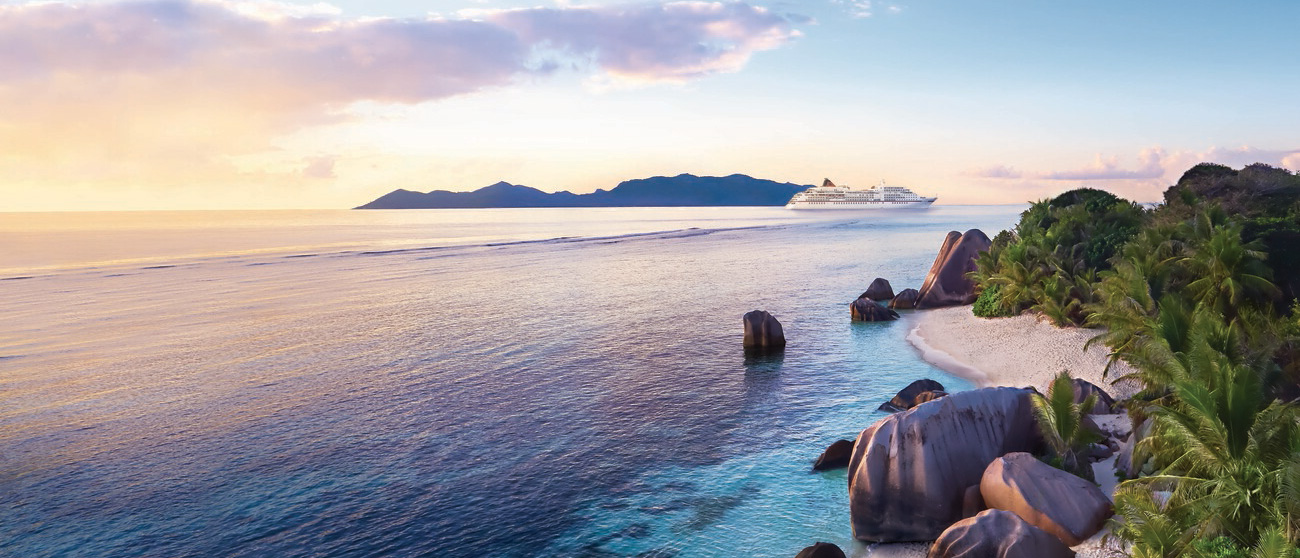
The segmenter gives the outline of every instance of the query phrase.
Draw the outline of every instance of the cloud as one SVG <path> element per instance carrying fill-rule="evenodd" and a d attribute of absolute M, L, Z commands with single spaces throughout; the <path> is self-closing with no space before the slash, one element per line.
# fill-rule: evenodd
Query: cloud
<path fill-rule="evenodd" d="M 767 10 L 742 3 L 698 2 L 691 1 L 621 7 L 554 9 L 537 8 L 493 11 L 483 15 L 484 20 L 513 31 L 527 44 L 589 59 L 601 70 L 613 76 L 640 81 L 682 81 L 712 74 L 739 70 L 755 52 L 777 48 L 798 35 L 785 18 Z"/>
<path fill-rule="evenodd" d="M 1136 169 L 1128 170 L 1120 168 L 1117 157 L 1104 158 L 1099 154 L 1092 165 L 1078 170 L 1051 172 L 1041 174 L 1040 178 L 1051 180 L 1142 180 L 1160 178 L 1166 174 L 1168 169 L 1162 164 L 1166 154 L 1162 148 L 1156 147 L 1143 150 L 1139 155 L 1139 164 Z"/>
<path fill-rule="evenodd" d="M 332 156 L 320 156 L 311 158 L 308 161 L 302 172 L 302 176 L 306 178 L 319 179 L 331 179 L 337 177 L 334 170 L 336 158 Z"/>
<path fill-rule="evenodd" d="M 505 86 L 570 67 L 612 80 L 673 83 L 741 69 L 756 52 L 780 47 L 799 35 L 788 20 L 763 8 L 737 2 L 677 2 L 585 7 L 550 7 L 484 12 L 475 18 L 348 19 L 330 5 L 228 0 L 114 0 L 97 2 L 0 3 L 0 130 L 0 169 L 10 189 L 67 185 L 137 187 L 142 184 L 241 184 L 274 171 L 241 167 L 241 156 L 277 150 L 276 139 L 301 129 L 357 118 L 348 108 L 360 103 L 418 104 Z M 279 178 L 303 178 L 302 158 L 287 157 L 278 168 Z"/>
<path fill-rule="evenodd" d="M 878 6 L 871 0 L 830 0 L 832 4 L 842 7 L 851 18 L 860 19 L 872 17 L 877 11 L 877 9 L 882 9 L 889 14 L 897 14 L 901 13 L 903 9 L 901 6 L 892 4 L 888 5 Z"/>
<path fill-rule="evenodd" d="M 977 178 L 1006 179 L 1019 179 L 1024 175 L 1020 171 L 1005 165 L 994 165 L 994 166 L 971 170 L 965 173 L 966 176 Z"/>
<path fill-rule="evenodd" d="M 1023 173 L 1006 165 L 996 165 L 966 172 L 966 176 L 999 181 L 1003 185 L 1010 184 L 1028 192 L 1036 192 L 1040 195 L 1049 196 L 1060 192 L 1063 187 L 1076 187 L 1091 182 L 1099 183 L 1116 194 L 1135 200 L 1157 200 L 1165 189 L 1176 182 L 1192 166 L 1204 162 L 1223 164 L 1235 168 L 1241 168 L 1252 163 L 1262 163 L 1300 172 L 1300 149 L 1269 150 L 1246 146 L 1232 148 L 1212 147 L 1199 151 L 1185 150 L 1169 151 L 1159 145 L 1142 150 L 1136 155 L 1136 166 L 1126 167 L 1116 155 L 1105 156 L 1097 155 L 1091 164 L 1070 170 Z"/>

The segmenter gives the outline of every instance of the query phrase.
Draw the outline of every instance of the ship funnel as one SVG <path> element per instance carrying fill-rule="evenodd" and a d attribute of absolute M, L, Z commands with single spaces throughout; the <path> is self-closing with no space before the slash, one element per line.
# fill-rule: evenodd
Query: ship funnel
<path fill-rule="evenodd" d="M 827 178 L 825 178 L 822 187 L 825 188 L 832 188 L 836 187 L 834 183 Z"/>

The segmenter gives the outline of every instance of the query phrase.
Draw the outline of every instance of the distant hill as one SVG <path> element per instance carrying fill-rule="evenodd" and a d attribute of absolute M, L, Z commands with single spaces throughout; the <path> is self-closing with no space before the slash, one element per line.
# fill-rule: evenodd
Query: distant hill
<path fill-rule="evenodd" d="M 598 190 L 589 194 L 574 194 L 567 191 L 548 193 L 529 187 L 500 182 L 471 192 L 455 192 L 440 190 L 423 193 L 402 189 L 395 190 L 355 209 L 471 208 L 574 207 L 715 206 L 782 206 L 796 193 L 811 186 L 753 178 L 742 174 L 719 177 L 702 177 L 689 174 L 682 174 L 674 177 L 656 177 L 624 181 L 611 190 Z"/>

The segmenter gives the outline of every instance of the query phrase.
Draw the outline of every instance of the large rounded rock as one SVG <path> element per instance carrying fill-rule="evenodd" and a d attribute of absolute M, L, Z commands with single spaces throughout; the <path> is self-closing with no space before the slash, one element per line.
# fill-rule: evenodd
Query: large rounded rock
<path fill-rule="evenodd" d="M 917 399 L 924 393 L 931 392 L 943 392 L 946 388 L 940 383 L 930 379 L 921 379 L 913 382 L 901 390 L 889 401 L 881 405 L 879 410 L 890 412 L 896 412 L 910 409 L 920 403 Z M 928 401 L 934 398 L 933 395 L 925 400 Z"/>
<path fill-rule="evenodd" d="M 814 545 L 807 547 L 797 554 L 795 558 L 846 558 L 844 552 L 835 544 L 823 542 L 816 542 Z"/>
<path fill-rule="evenodd" d="M 893 542 L 934 540 L 945 528 L 962 518 L 963 498 L 967 487 L 980 483 L 985 467 L 996 458 L 1014 451 L 1031 451 L 1039 445 L 1028 390 L 1002 387 L 981 389 L 957 393 L 885 418 L 861 433 L 856 441 L 849 467 L 849 490 L 852 527 L 856 538 L 865 541 Z"/>
<path fill-rule="evenodd" d="M 992 241 L 980 229 L 972 229 L 963 234 L 953 231 L 948 234 L 920 290 L 916 308 L 922 309 L 973 303 L 976 297 L 973 283 L 965 274 L 976 269 L 975 261 L 980 253 L 989 250 Z"/>
<path fill-rule="evenodd" d="M 893 299 L 895 295 L 888 280 L 876 277 L 865 292 L 861 294 L 859 298 L 869 298 L 878 301 Z"/>
<path fill-rule="evenodd" d="M 852 321 L 889 321 L 897 319 L 900 316 L 895 312 L 877 303 L 873 300 L 869 298 L 859 298 L 850 304 L 851 314 Z"/>
<path fill-rule="evenodd" d="M 1035 527 L 1012 513 L 996 509 L 988 509 L 972 517 L 956 522 L 942 533 L 929 549 L 928 558 L 1071 558 L 1076 554 L 1068 547 L 1051 535 Z"/>
<path fill-rule="evenodd" d="M 903 290 L 896 294 L 894 298 L 889 302 L 889 307 L 895 309 L 912 309 L 916 307 L 916 303 L 919 297 L 919 290 L 909 288 Z"/>
<path fill-rule="evenodd" d="M 1109 414 L 1114 412 L 1115 400 L 1101 388 L 1091 383 L 1079 378 L 1074 378 L 1072 387 L 1074 395 L 1074 401 L 1076 404 L 1081 403 L 1090 395 L 1096 395 L 1096 404 L 1089 412 L 1093 414 Z"/>
<path fill-rule="evenodd" d="M 746 349 L 757 351 L 771 351 L 783 349 L 786 344 L 782 326 L 778 320 L 766 311 L 756 310 L 743 315 L 744 335 L 743 344 Z"/>
<path fill-rule="evenodd" d="M 832 444 L 822 453 L 814 464 L 813 469 L 819 471 L 841 468 L 847 466 L 851 457 L 853 445 L 853 441 L 847 440 L 838 440 Z"/>
<path fill-rule="evenodd" d="M 1010 511 L 1031 524 L 1050 533 L 1069 546 L 1077 545 L 1100 531 L 1105 522 L 1113 513 L 1111 502 L 1097 485 L 1076 476 L 1043 463 L 1030 454 L 1021 452 L 1009 454 L 990 462 L 980 482 L 981 495 L 988 507 Z"/>

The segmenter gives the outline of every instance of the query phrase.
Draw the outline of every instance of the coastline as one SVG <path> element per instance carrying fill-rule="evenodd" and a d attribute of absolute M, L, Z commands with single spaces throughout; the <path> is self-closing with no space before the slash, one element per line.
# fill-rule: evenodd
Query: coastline
<path fill-rule="evenodd" d="M 973 315 L 969 305 L 914 312 L 909 318 L 914 325 L 907 338 L 924 360 L 952 374 L 969 380 L 978 387 L 1032 387 L 1044 392 L 1053 378 L 1063 370 L 1069 370 L 1072 377 L 1083 379 L 1102 388 L 1118 401 L 1130 397 L 1139 389 L 1133 382 L 1110 383 L 1115 379 L 1131 372 L 1132 368 L 1124 362 L 1116 363 L 1103 378 L 1108 352 L 1104 345 L 1094 344 L 1085 351 L 1084 346 L 1097 331 L 1081 328 L 1059 328 L 1030 314 L 1001 318 L 982 318 Z"/>
<path fill-rule="evenodd" d="M 1097 332 L 1081 328 L 1059 328 L 1030 314 L 1001 318 L 983 318 L 974 316 L 969 305 L 912 312 L 908 317 L 911 327 L 906 340 L 918 350 L 922 359 L 951 374 L 971 381 L 978 387 L 1034 387 L 1042 393 L 1061 370 L 1069 370 L 1072 377 L 1083 379 L 1100 387 L 1118 401 L 1131 397 L 1140 387 L 1134 382 L 1111 384 L 1112 380 L 1133 371 L 1129 365 L 1118 361 L 1103 378 L 1108 355 L 1106 348 L 1099 343 L 1084 350 L 1084 346 Z M 1116 541 L 1107 541 L 1107 528 L 1073 548 L 1079 558 L 1107 558 L 1122 555 Z M 926 555 L 929 544 L 904 543 L 871 545 L 868 556 L 884 558 L 920 558 Z M 1104 492 L 1111 495 L 1116 484 L 1113 472 L 1115 456 L 1093 464 L 1095 473 Z M 1127 420 L 1126 415 L 1119 414 L 1108 420 Z"/>

